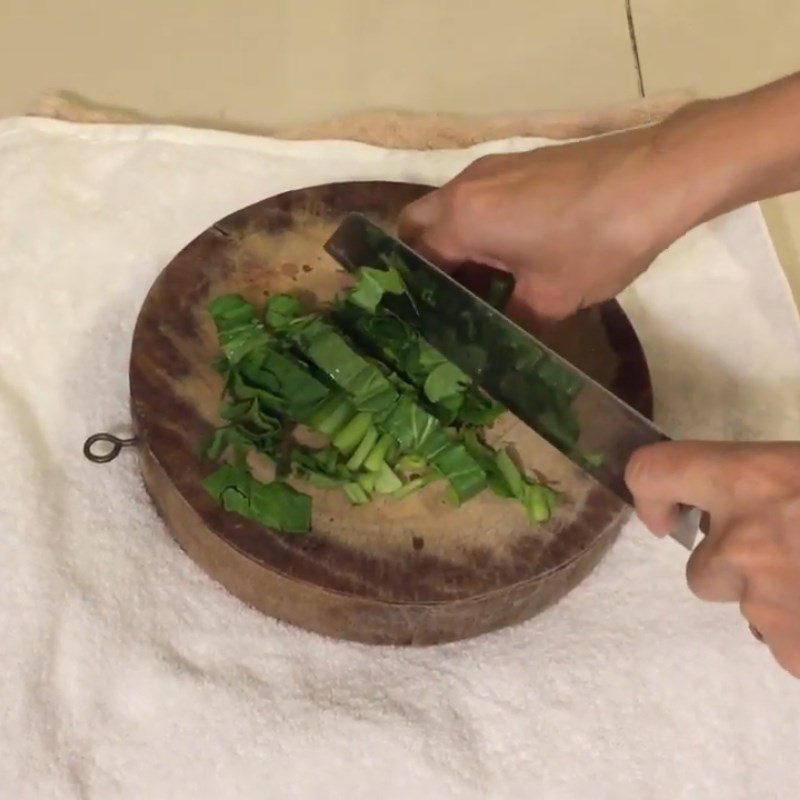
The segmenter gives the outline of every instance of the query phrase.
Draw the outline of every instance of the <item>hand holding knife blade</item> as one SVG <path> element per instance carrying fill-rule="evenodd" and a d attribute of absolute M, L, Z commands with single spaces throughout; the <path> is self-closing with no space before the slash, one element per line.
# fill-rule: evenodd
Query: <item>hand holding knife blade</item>
<path fill-rule="evenodd" d="M 624 479 L 625 468 L 632 454 L 641 447 L 668 440 L 667 436 L 642 415 L 512 321 L 487 302 L 471 292 L 405 244 L 387 233 L 359 213 L 350 213 L 324 246 L 327 252 L 350 271 L 379 262 L 381 254 L 393 253 L 401 258 L 409 279 L 424 287 L 424 302 L 412 303 L 397 297 L 386 298 L 389 308 L 468 375 L 492 398 L 505 406 L 522 421 L 553 444 L 572 461 L 630 506 L 634 502 Z M 581 451 L 577 450 L 560 437 L 555 422 L 535 403 L 536 387 L 519 367 L 522 360 L 555 370 L 575 387 L 574 409 L 581 423 Z M 669 535 L 689 550 L 693 547 L 700 523 L 701 511 L 687 508 L 681 515 L 680 525 Z M 596 460 L 584 457 L 583 453 L 596 453 L 602 457 Z"/>

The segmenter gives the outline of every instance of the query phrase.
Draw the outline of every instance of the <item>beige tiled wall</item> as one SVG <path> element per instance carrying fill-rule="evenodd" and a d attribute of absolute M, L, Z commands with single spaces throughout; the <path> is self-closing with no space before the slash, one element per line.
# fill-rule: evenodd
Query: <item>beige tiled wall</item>
<path fill-rule="evenodd" d="M 622 101 L 636 96 L 637 89 L 621 0 L 322 0 L 0 0 L 0 114 L 20 113 L 40 91 L 57 86 L 70 89 L 102 102 L 135 107 L 151 114 L 261 124 L 303 121 L 357 109 L 383 107 L 462 111 L 508 111 Z"/>
<path fill-rule="evenodd" d="M 637 95 L 637 80 L 624 0 L 295 0 L 0 0 L 0 115 L 22 113 L 43 90 L 67 88 L 100 102 L 138 109 L 152 116 L 229 126 L 236 124 L 262 126 L 320 118 L 351 110 L 380 107 L 485 112 L 574 107 L 630 100 Z M 800 68 L 800 0 L 630 0 L 646 92 L 688 87 L 705 94 L 728 94 Z M 800 298 L 800 197 L 794 196 L 764 205 L 781 257 Z"/>
<path fill-rule="evenodd" d="M 800 69 L 800 0 L 644 0 L 631 0 L 644 84 L 647 92 L 656 92 L 681 86 L 694 89 L 705 95 L 723 95 L 743 91 Z M 796 297 L 800 302 L 800 192 L 763 203 L 764 211 L 780 258 L 785 268 Z"/>

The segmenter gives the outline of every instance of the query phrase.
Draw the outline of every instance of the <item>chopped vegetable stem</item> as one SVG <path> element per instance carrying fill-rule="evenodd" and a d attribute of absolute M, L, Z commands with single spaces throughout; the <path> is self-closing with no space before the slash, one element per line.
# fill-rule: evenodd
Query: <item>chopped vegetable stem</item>
<path fill-rule="evenodd" d="M 434 348 L 406 318 L 406 311 L 430 315 L 438 289 L 429 277 L 409 270 L 398 252 L 386 252 L 357 271 L 356 286 L 337 298 L 331 314 L 304 313 L 299 298 L 287 293 L 271 297 L 261 311 L 235 293 L 214 298 L 208 308 L 216 327 L 221 356 L 212 363 L 224 381 L 224 402 L 218 411 L 225 422 L 205 445 L 204 456 L 222 465 L 203 482 L 206 489 L 223 508 L 287 533 L 310 530 L 311 499 L 285 481 L 291 474 L 321 488 L 338 487 L 354 505 L 365 505 L 376 493 L 401 499 L 442 478 L 447 481 L 447 497 L 459 505 L 489 487 L 497 496 L 517 499 L 534 525 L 548 520 L 561 496 L 547 486 L 528 478 L 507 449 L 495 450 L 482 439 L 479 430 L 506 410 L 483 393 L 470 377 L 488 362 L 486 324 L 466 310 L 461 340 L 442 338 Z M 602 454 L 582 455 L 578 450 L 579 425 L 572 404 L 581 384 L 542 352 L 527 347 L 522 354 L 513 349 L 508 391 L 524 397 L 537 412 L 540 429 L 587 467 L 601 463 Z M 260 452 L 275 463 L 278 479 L 266 485 L 252 477 L 245 460 L 250 451 Z M 327 437 L 330 445 L 314 450 L 292 438 L 298 422 Z M 444 356 L 461 349 L 458 366 Z M 508 299 L 498 290 L 495 301 Z"/>
<path fill-rule="evenodd" d="M 359 412 L 349 421 L 333 439 L 332 443 L 334 447 L 346 455 L 350 455 L 354 451 L 365 435 L 373 423 L 373 414 L 366 412 Z"/>
<path fill-rule="evenodd" d="M 366 458 L 363 465 L 366 470 L 373 472 L 379 471 L 386 458 L 387 455 L 395 440 L 388 434 L 382 434 Z"/>
<path fill-rule="evenodd" d="M 378 432 L 374 425 L 370 425 L 364 436 L 345 466 L 352 471 L 358 471 L 362 466 L 365 460 L 377 442 L 378 436 Z"/>

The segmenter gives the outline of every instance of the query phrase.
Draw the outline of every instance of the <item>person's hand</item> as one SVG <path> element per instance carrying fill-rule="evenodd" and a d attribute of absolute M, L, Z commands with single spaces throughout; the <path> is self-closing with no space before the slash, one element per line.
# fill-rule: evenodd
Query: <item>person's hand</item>
<path fill-rule="evenodd" d="M 689 558 L 686 575 L 691 590 L 704 601 L 738 602 L 743 616 L 759 632 L 781 666 L 800 678 L 800 443 L 753 444 L 684 442 L 669 442 L 638 450 L 629 463 L 626 478 L 641 519 L 656 535 L 667 535 L 675 524 L 679 504 L 692 505 L 710 513 L 710 532 Z"/>
<path fill-rule="evenodd" d="M 526 307 L 541 319 L 561 319 L 584 307 L 613 297 L 647 268 L 656 255 L 700 219 L 698 180 L 684 175 L 668 123 L 658 126 L 515 154 L 486 156 L 477 160 L 447 184 L 409 205 L 399 217 L 399 236 L 443 268 L 451 270 L 464 263 L 478 263 L 512 272 L 517 280 L 516 311 Z"/>

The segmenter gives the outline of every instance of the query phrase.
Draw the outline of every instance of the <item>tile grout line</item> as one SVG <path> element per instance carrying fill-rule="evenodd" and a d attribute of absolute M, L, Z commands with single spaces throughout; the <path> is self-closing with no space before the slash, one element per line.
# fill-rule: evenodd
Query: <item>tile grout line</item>
<path fill-rule="evenodd" d="M 645 98 L 645 91 L 640 60 L 632 9 L 632 0 L 625 0 L 625 5 L 627 20 L 628 31 L 637 78 L 639 96 Z"/>

